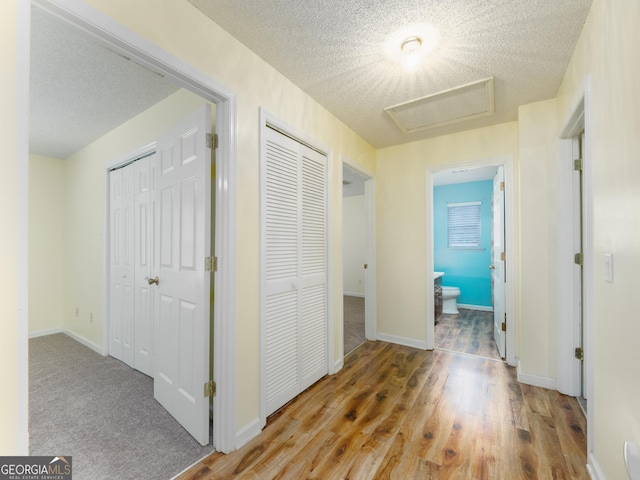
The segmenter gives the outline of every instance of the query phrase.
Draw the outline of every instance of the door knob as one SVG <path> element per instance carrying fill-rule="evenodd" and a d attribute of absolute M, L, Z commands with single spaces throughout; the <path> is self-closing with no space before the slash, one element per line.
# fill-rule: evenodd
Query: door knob
<path fill-rule="evenodd" d="M 148 282 L 149 286 L 150 285 L 154 284 L 159 285 L 159 277 L 157 276 L 154 278 L 147 278 Z"/>

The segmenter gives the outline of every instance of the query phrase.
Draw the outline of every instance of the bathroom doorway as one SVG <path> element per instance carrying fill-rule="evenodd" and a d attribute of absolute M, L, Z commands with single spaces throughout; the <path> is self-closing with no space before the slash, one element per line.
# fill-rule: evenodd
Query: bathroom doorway
<path fill-rule="evenodd" d="M 433 344 L 435 348 L 500 360 L 513 358 L 512 342 L 513 332 L 509 332 L 509 308 L 513 301 L 508 282 L 507 244 L 512 240 L 509 218 L 511 214 L 509 198 L 512 194 L 507 188 L 511 174 L 510 157 L 469 164 L 452 166 L 445 169 L 430 172 L 431 201 L 427 212 L 431 214 L 432 242 L 427 254 L 435 272 L 443 272 L 441 279 L 444 294 L 442 314 L 433 309 L 427 313 L 433 316 Z M 436 292 L 439 285 L 433 285 Z"/>

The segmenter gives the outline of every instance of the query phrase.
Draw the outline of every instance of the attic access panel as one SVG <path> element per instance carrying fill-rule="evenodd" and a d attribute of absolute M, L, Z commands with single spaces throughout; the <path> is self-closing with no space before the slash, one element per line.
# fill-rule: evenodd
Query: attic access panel
<path fill-rule="evenodd" d="M 474 82 L 383 109 L 403 133 L 407 134 L 478 118 L 494 114 L 495 109 L 494 102 L 494 79 L 492 77 Z"/>

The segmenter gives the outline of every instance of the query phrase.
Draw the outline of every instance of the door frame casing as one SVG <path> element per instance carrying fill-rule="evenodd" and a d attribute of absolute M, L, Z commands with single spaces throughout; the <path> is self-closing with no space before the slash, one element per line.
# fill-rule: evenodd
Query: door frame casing
<path fill-rule="evenodd" d="M 583 271 L 582 314 L 584 334 L 584 368 L 587 391 L 587 398 L 594 399 L 593 348 L 593 302 L 595 287 L 594 282 L 593 183 L 593 168 L 591 151 L 592 135 L 590 75 L 586 75 L 581 83 L 567 112 L 558 134 L 557 151 L 558 192 L 563 195 L 559 200 L 557 207 L 557 232 L 558 236 L 557 285 L 572 285 L 568 292 L 560 291 L 558 299 L 557 388 L 561 393 L 573 396 L 580 395 L 580 366 L 574 355 L 575 340 L 579 334 L 573 311 L 576 304 L 573 270 L 573 244 L 566 240 L 573 237 L 573 219 L 574 198 L 572 194 L 573 172 L 572 165 L 575 139 L 584 129 L 584 142 L 582 147 L 583 167 L 583 250 L 584 258 Z M 587 426 L 587 447 L 588 469 L 598 464 L 593 457 L 593 436 L 588 433 L 592 431 L 594 419 L 593 400 L 586 412 Z"/>
<path fill-rule="evenodd" d="M 342 185 L 343 177 L 343 170 L 345 165 L 366 177 L 364 198 L 365 208 L 365 232 L 366 237 L 365 250 L 365 262 L 367 266 L 365 273 L 365 338 L 369 340 L 377 340 L 377 320 L 376 313 L 377 309 L 376 294 L 376 220 L 375 192 L 376 186 L 375 175 L 365 167 L 340 154 L 339 159 L 338 185 Z M 344 295 L 343 279 L 344 271 L 343 254 L 341 247 L 338 257 L 339 270 L 338 274 L 339 290 Z M 340 345 L 344 348 L 344 308 L 339 308 Z M 343 218 L 343 195 L 339 196 L 338 216 L 337 223 L 342 226 Z M 342 368 L 344 356 L 343 349 L 339 358 L 336 362 L 336 372 Z M 340 245 L 342 245 L 343 237 L 343 232 L 341 231 Z"/>
<path fill-rule="evenodd" d="M 263 299 L 265 284 L 262 274 L 265 255 L 265 246 L 262 240 L 264 215 L 263 208 L 263 175 L 262 170 L 264 165 L 266 152 L 265 130 L 271 127 L 294 140 L 311 148 L 325 155 L 327 160 L 326 195 L 326 241 L 327 263 L 326 267 L 327 303 L 327 329 L 326 336 L 327 348 L 326 353 L 327 371 L 330 376 L 336 372 L 334 361 L 334 311 L 335 307 L 334 254 L 334 213 L 333 190 L 333 150 L 319 141 L 285 122 L 261 106 L 259 112 L 259 139 L 260 177 L 260 224 L 259 228 L 260 242 L 259 259 L 260 269 L 260 292 L 259 321 L 260 325 L 259 342 L 259 356 L 260 360 L 259 377 L 259 416 L 257 423 L 257 429 L 245 433 L 245 442 L 258 434 L 266 424 L 267 415 L 266 394 L 265 354 L 264 345 L 265 334 L 263 321 L 265 307 Z"/>
<path fill-rule="evenodd" d="M 426 193 L 425 197 L 426 207 L 426 292 L 427 298 L 433 298 L 434 292 L 434 282 L 433 278 L 434 264 L 433 190 L 433 174 L 458 170 L 498 166 L 502 165 L 504 169 L 505 195 L 505 243 L 506 263 L 505 274 L 506 278 L 505 293 L 505 311 L 507 315 L 506 350 L 506 363 L 515 367 L 517 362 L 515 350 L 516 326 L 517 326 L 515 306 L 515 265 L 516 261 L 515 242 L 515 184 L 513 155 L 499 156 L 451 164 L 440 165 L 426 168 L 425 175 Z M 427 308 L 426 317 L 426 348 L 430 350 L 435 349 L 435 325 L 434 312 L 432 308 Z"/>
<path fill-rule="evenodd" d="M 32 0 L 32 4 L 55 16 L 111 49 L 124 54 L 144 66 L 163 75 L 177 84 L 216 105 L 216 129 L 220 142 L 216 153 L 215 222 L 215 256 L 219 257 L 218 269 L 214 274 L 216 297 L 214 305 L 214 378 L 217 384 L 218 393 L 214 402 L 213 415 L 214 425 L 213 446 L 217 450 L 226 454 L 236 449 L 235 405 L 236 395 L 236 303 L 235 260 L 236 230 L 236 98 L 233 92 L 207 75 L 143 38 L 92 7 L 78 0 Z M 104 298 L 107 299 L 108 268 L 104 268 Z M 104 240 L 105 264 L 108 264 L 108 242 Z M 103 319 L 108 318 L 108 302 L 104 301 Z M 103 321 L 103 344 L 108 337 Z M 105 167 L 105 177 L 108 171 Z"/>

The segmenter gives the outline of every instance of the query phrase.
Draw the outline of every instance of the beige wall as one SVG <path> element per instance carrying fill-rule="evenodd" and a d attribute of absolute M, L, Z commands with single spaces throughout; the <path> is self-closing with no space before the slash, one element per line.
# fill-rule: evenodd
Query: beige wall
<path fill-rule="evenodd" d="M 365 278 L 364 271 L 366 238 L 365 195 L 355 195 L 343 198 L 343 228 L 342 232 L 343 244 L 342 250 L 343 254 L 343 291 L 347 294 L 355 294 L 364 296 L 365 290 Z"/>
<path fill-rule="evenodd" d="M 215 79 L 237 94 L 237 265 L 237 319 L 236 428 L 240 429 L 258 419 L 259 409 L 258 317 L 259 313 L 259 136 L 258 108 L 263 107 L 287 124 L 332 148 L 333 171 L 337 172 L 339 155 L 344 155 L 375 173 L 375 150 L 298 88 L 187 2 L 180 0 L 165 0 L 160 10 L 154 0 L 132 1 L 126 0 L 87 0 L 89 4 Z M 77 218 L 87 218 L 88 225 L 77 224 L 71 227 L 79 232 L 84 227 L 85 236 L 91 239 L 90 245 L 81 244 L 79 238 L 71 248 L 78 248 L 89 258 L 98 255 L 90 265 L 76 265 L 77 270 L 85 272 L 91 270 L 102 271 L 97 240 L 101 231 L 97 221 L 89 218 L 89 212 L 78 204 Z M 101 292 L 93 288 L 89 293 L 82 282 L 69 277 L 66 282 L 93 306 L 101 304 Z M 333 251 L 341 249 L 340 225 L 334 225 Z M 96 339 L 98 332 L 86 323 L 76 327 Z M 334 196 L 340 195 L 342 190 L 335 175 L 333 187 Z M 101 188 L 95 175 L 90 185 L 81 189 Z M 338 321 L 341 302 L 335 302 L 334 318 Z M 335 295 L 340 296 L 337 280 Z M 341 349 L 336 343 L 336 358 Z M 82 198 L 82 191 L 72 193 Z M 335 197 L 334 208 L 340 204 Z M 334 272 L 340 271 L 336 262 Z"/>
<path fill-rule="evenodd" d="M 519 219 L 518 245 L 520 252 L 520 268 L 516 275 L 518 287 L 517 307 L 519 319 L 519 327 L 517 331 L 517 354 L 520 360 L 519 370 L 523 373 L 540 377 L 540 384 L 552 386 L 556 376 L 556 328 L 557 322 L 556 271 L 554 267 L 557 255 L 556 210 L 556 192 L 557 188 L 556 169 L 556 138 L 557 132 L 556 103 L 554 99 L 519 107 L 518 116 L 519 167 L 518 172 L 519 209 L 516 215 Z"/>
<path fill-rule="evenodd" d="M 626 478 L 622 456 L 623 441 L 628 440 L 640 445 L 640 382 L 638 375 L 640 327 L 636 303 L 640 257 L 640 94 L 638 88 L 640 73 L 640 30 L 637 23 L 640 18 L 640 3 L 636 0 L 595 0 L 558 95 L 558 118 L 564 119 L 586 73 L 591 75 L 590 101 L 586 114 L 591 118 L 590 144 L 586 160 L 593 165 L 593 239 L 594 269 L 592 279 L 594 289 L 592 301 L 594 325 L 590 332 L 593 339 L 593 351 L 587 352 L 588 358 L 593 358 L 593 397 L 589 399 L 589 408 L 594 414 L 594 423 L 589 433 L 593 440 L 593 457 L 607 479 Z M 604 253 L 614 253 L 614 283 L 604 282 Z"/>
<path fill-rule="evenodd" d="M 518 145 L 518 130 L 515 122 L 498 125 L 382 149 L 377 152 L 376 198 L 378 322 L 378 333 L 422 342 L 426 342 L 426 308 L 433 308 L 432 301 L 426 299 L 426 255 L 428 247 L 432 251 L 431 238 L 428 245 L 426 235 L 426 169 L 435 167 L 451 165 L 506 155 L 517 157 Z"/>
<path fill-rule="evenodd" d="M 28 276 L 29 288 L 29 334 L 63 328 L 63 298 L 64 256 L 66 249 L 64 237 L 65 229 L 65 160 L 32 155 L 29 159 L 29 264 Z"/>
<path fill-rule="evenodd" d="M 0 234 L 0 383 L 2 390 L 0 397 L 0 455 L 27 455 L 27 438 L 26 357 L 26 297 L 19 282 L 19 256 L 20 251 L 18 234 L 20 223 L 19 213 L 26 213 L 26 178 L 21 179 L 19 171 L 27 166 L 26 138 L 19 138 L 18 133 L 27 133 L 18 128 L 17 118 L 27 118 L 18 112 L 18 87 L 27 79 L 18 77 L 27 71 L 23 61 L 19 71 L 20 60 L 26 57 L 20 56 L 17 48 L 19 31 L 17 19 L 20 1 L 16 0 L 0 1 L 0 63 L 2 70 L 0 74 L 0 145 L 2 153 L 2 174 L 0 178 L 0 218 L 2 222 Z"/>
<path fill-rule="evenodd" d="M 106 165 L 124 155 L 152 142 L 175 123 L 203 104 L 205 100 L 185 90 L 179 90 L 154 106 L 125 123 L 65 160 L 65 201 L 64 205 L 65 227 L 64 238 L 65 250 L 63 327 L 102 349 L 103 311 L 105 306 L 103 257 L 105 209 L 106 189 Z M 45 239 L 32 239 L 36 242 Z M 76 307 L 79 313 L 76 317 Z"/>

